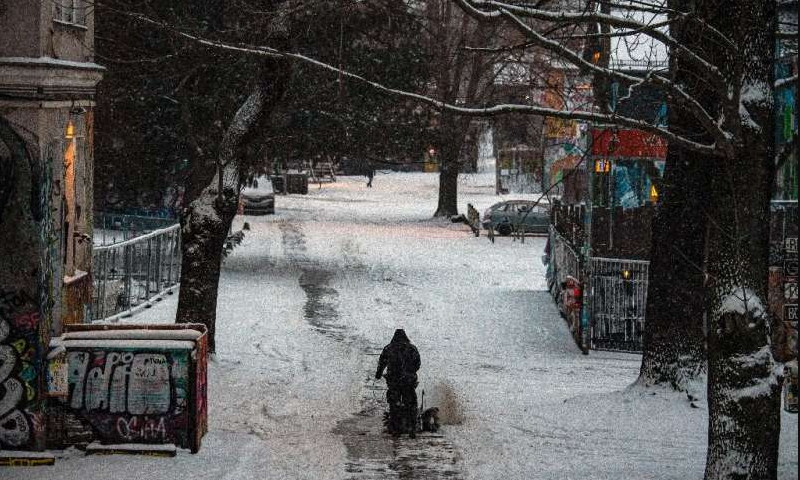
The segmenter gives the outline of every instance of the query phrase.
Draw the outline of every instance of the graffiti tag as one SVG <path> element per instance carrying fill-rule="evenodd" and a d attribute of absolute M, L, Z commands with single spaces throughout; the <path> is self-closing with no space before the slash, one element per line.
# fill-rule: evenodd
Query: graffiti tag
<path fill-rule="evenodd" d="M 30 310 L 34 305 L 29 297 L 21 293 L 0 291 L 0 446 L 20 447 L 25 445 L 31 440 L 32 417 L 24 410 L 24 405 L 35 401 L 37 392 L 35 388 L 37 373 L 35 366 L 36 357 L 35 338 L 37 334 L 39 315 L 37 311 Z"/>
<path fill-rule="evenodd" d="M 183 426 L 188 422 L 188 352 L 157 352 L 120 350 L 114 351 L 88 349 L 84 350 L 67 350 L 67 383 L 69 407 L 88 421 L 102 441 L 117 442 L 165 443 L 177 440 L 175 435 L 185 435 Z"/>

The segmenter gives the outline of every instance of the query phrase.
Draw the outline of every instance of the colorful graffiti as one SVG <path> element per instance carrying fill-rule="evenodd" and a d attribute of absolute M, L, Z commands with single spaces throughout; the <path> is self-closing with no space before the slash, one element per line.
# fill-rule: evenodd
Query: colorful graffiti
<path fill-rule="evenodd" d="M 69 407 L 80 414 L 92 427 L 98 440 L 104 443 L 174 443 L 187 446 L 188 438 L 189 350 L 145 351 L 87 349 L 78 351 L 69 351 L 67 356 L 68 368 Z"/>
<path fill-rule="evenodd" d="M 565 172 L 575 168 L 581 163 L 581 157 L 573 154 L 568 154 L 563 157 L 552 157 L 552 162 L 549 163 L 549 177 L 551 185 L 562 181 Z"/>
<path fill-rule="evenodd" d="M 41 357 L 39 341 L 39 315 L 36 302 L 22 292 L 0 292 L 0 447 L 17 448 L 30 447 L 43 429 L 43 412 L 41 396 L 38 387 Z"/>

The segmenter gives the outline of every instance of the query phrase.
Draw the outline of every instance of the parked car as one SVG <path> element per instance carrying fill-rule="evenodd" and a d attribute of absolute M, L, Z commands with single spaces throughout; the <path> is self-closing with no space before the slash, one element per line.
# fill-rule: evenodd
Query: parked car
<path fill-rule="evenodd" d="M 246 215 L 266 215 L 275 213 L 275 197 L 270 179 L 266 176 L 253 179 L 252 185 L 243 189 L 240 196 L 240 205 L 239 212 Z"/>
<path fill-rule="evenodd" d="M 537 205 L 535 201 L 517 200 L 496 203 L 484 212 L 482 223 L 484 228 L 494 230 L 500 235 L 509 235 L 521 227 L 525 233 L 540 233 L 544 234 L 548 232 L 550 219 L 547 205 Z"/>

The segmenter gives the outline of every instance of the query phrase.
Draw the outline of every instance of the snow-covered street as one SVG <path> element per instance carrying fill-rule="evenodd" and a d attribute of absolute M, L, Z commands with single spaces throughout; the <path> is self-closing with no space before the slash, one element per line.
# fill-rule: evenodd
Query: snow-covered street
<path fill-rule="evenodd" d="M 545 269 L 540 260 L 546 239 L 528 236 L 524 243 L 500 236 L 493 245 L 485 236 L 474 238 L 466 225 L 430 219 L 436 205 L 437 174 L 378 173 L 373 188 L 366 189 L 364 177 L 345 177 L 319 188 L 312 184 L 308 195 L 276 196 L 276 216 L 237 217 L 234 228 L 250 223 L 244 241 L 225 261 L 220 287 L 217 327 L 217 353 L 209 366 L 209 432 L 198 455 L 180 451 L 175 459 L 129 456 L 87 457 L 72 449 L 52 467 L 7 469 L 2 478 L 27 479 L 368 479 L 391 478 L 414 479 L 702 479 L 706 453 L 707 410 L 704 402 L 694 409 L 684 395 L 633 387 L 641 361 L 638 355 L 594 351 L 582 356 L 545 288 Z M 440 435 L 424 435 L 419 439 L 393 438 L 381 432 L 385 383 L 373 380 L 378 355 L 396 328 L 404 328 L 422 356 L 418 394 L 424 390 L 424 403 L 441 407 L 445 424 Z M 493 176 L 465 175 L 459 183 L 459 211 L 471 202 L 480 212 L 499 200 L 494 194 Z M 798 416 L 784 413 L 779 474 L 781 480 L 797 479 Z M 172 322 L 176 299 L 173 295 L 127 322 Z"/>

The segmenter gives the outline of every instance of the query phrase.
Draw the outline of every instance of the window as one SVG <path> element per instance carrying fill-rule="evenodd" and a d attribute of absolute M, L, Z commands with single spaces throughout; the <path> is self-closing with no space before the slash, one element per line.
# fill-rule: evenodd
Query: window
<path fill-rule="evenodd" d="M 55 20 L 60 22 L 78 25 L 85 25 L 85 9 L 82 5 L 82 0 L 54 0 L 55 4 Z"/>

